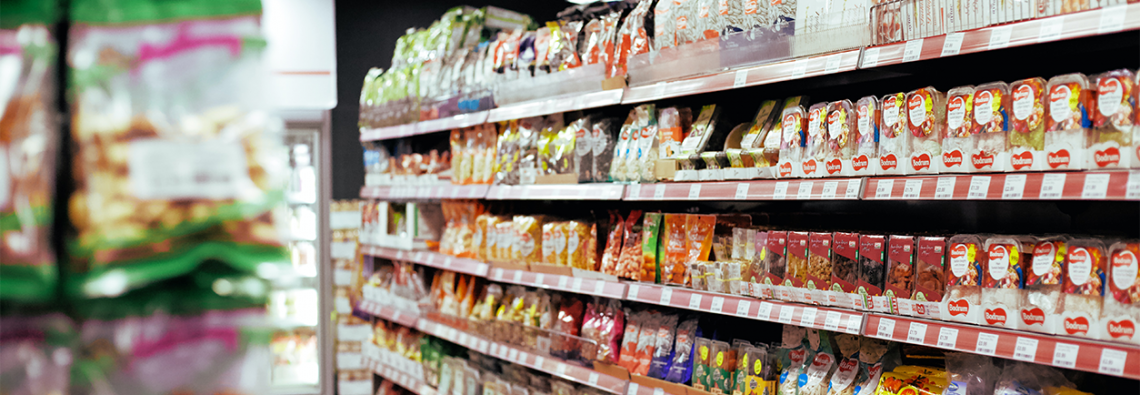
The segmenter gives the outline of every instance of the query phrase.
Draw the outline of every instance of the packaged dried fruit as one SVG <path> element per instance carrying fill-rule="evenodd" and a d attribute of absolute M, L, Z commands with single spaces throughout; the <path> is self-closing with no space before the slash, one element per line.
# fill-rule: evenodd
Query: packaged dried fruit
<path fill-rule="evenodd" d="M 566 223 L 566 264 L 571 267 L 585 270 L 594 271 L 598 270 L 593 265 L 596 253 L 593 246 L 589 245 L 592 238 L 596 237 L 596 227 L 592 224 L 584 221 L 574 220 Z"/>
<path fill-rule="evenodd" d="M 1022 329 L 1051 334 L 1055 334 L 1057 330 L 1056 324 L 1059 320 L 1059 314 L 1061 306 L 1061 290 L 1066 262 L 1068 237 L 1063 236 L 1050 236 L 1037 239 L 1034 247 L 1032 263 L 1025 273 L 1025 283 L 1018 314 L 1019 324 Z"/>
<path fill-rule="evenodd" d="M 809 253 L 808 257 L 806 279 L 804 287 L 812 293 L 811 301 L 817 304 L 826 304 L 832 299 L 830 295 L 831 279 L 833 271 L 832 262 L 832 246 L 833 237 L 831 233 L 817 232 L 811 232 L 809 236 Z"/>
<path fill-rule="evenodd" d="M 930 174 L 939 172 L 940 165 L 936 159 L 941 156 L 941 147 L 946 125 L 946 104 L 945 94 L 931 87 L 925 87 L 908 93 L 906 106 L 909 132 L 912 136 L 910 146 L 910 155 L 908 163 L 904 168 L 904 174 Z"/>
<path fill-rule="evenodd" d="M 1001 81 L 982 84 L 977 86 L 974 96 L 973 105 L 972 134 L 974 142 L 969 154 L 969 172 L 997 172 L 1005 170 L 1005 165 L 1008 161 L 1009 149 L 1009 115 L 1011 102 L 1009 85 Z"/>
<path fill-rule="evenodd" d="M 943 140 L 942 155 L 942 166 L 941 173 L 968 172 L 967 158 L 975 140 L 972 136 L 973 104 L 975 90 L 973 86 L 968 85 L 951 89 L 947 94 L 947 134 Z"/>
<path fill-rule="evenodd" d="M 687 271 L 687 224 L 689 214 L 664 214 L 662 236 L 664 238 L 662 246 L 662 283 L 667 284 L 684 285 Z"/>
<path fill-rule="evenodd" d="M 561 266 L 566 266 L 565 254 L 566 248 L 566 238 L 564 232 L 565 227 L 563 222 L 547 222 L 542 225 L 542 231 L 541 246 L 542 256 L 541 263 L 550 265 Z"/>
<path fill-rule="evenodd" d="M 858 136 L 856 114 L 854 106 L 848 99 L 829 103 L 827 111 L 827 137 L 824 149 L 825 153 L 824 164 L 826 172 L 822 176 L 848 176 L 855 175 L 853 161 L 857 153 L 856 140 Z"/>
<path fill-rule="evenodd" d="M 617 263 L 620 256 L 622 245 L 624 225 L 624 220 L 616 210 L 609 210 L 609 231 L 603 253 L 600 271 L 605 274 L 616 275 L 617 271 Z"/>
<path fill-rule="evenodd" d="M 701 110 L 689 133 L 685 137 L 681 145 L 679 155 L 683 157 L 698 154 L 704 151 L 712 135 L 716 129 L 722 107 L 713 104 L 702 106 Z"/>
<path fill-rule="evenodd" d="M 641 229 L 639 222 L 643 213 L 639 210 L 633 210 L 624 225 L 623 233 L 624 237 L 622 250 L 617 265 L 616 276 L 627 279 L 636 279 L 642 265 Z"/>
<path fill-rule="evenodd" d="M 762 283 L 767 286 L 767 293 L 765 297 L 783 300 L 792 300 L 789 290 L 783 286 L 784 278 L 786 273 L 787 235 L 787 231 L 768 231 L 767 242 L 760 254 L 761 265 L 764 271 L 763 276 Z"/>
<path fill-rule="evenodd" d="M 793 301 L 804 303 L 812 303 L 812 293 L 805 286 L 807 280 L 808 268 L 808 252 L 810 237 L 810 232 L 789 231 L 787 239 L 787 253 L 786 258 L 787 264 L 783 284 L 790 293 L 791 299 Z"/>
<path fill-rule="evenodd" d="M 1014 81 L 1010 86 L 1010 90 L 1012 97 L 1009 143 L 1010 147 L 1009 171 L 1042 170 L 1047 169 L 1044 150 L 1045 140 L 1045 99 L 1047 92 L 1045 79 L 1038 77 Z"/>
<path fill-rule="evenodd" d="M 1103 242 L 1096 239 L 1072 239 L 1069 244 L 1063 289 L 1063 299 L 1059 334 L 1097 339 L 1104 337 L 1099 325 L 1103 309 L 1108 255 L 1108 251 Z"/>
<path fill-rule="evenodd" d="M 873 96 L 866 96 L 856 101 L 856 149 L 855 156 L 851 161 L 852 175 L 858 176 L 875 174 L 874 164 L 878 162 L 881 115 L 881 108 L 879 99 Z"/>
<path fill-rule="evenodd" d="M 915 277 L 914 264 L 915 249 L 915 236 L 893 235 L 889 239 L 884 292 L 891 313 L 901 315 L 912 315 L 911 303 L 910 303 L 914 288 L 913 282 Z"/>
<path fill-rule="evenodd" d="M 542 247 L 542 234 L 544 219 L 542 216 L 527 216 L 517 215 L 513 217 L 514 230 L 517 238 L 516 243 L 517 248 L 512 248 L 511 259 L 518 264 L 523 264 L 538 263 L 542 261 L 543 254 Z"/>
<path fill-rule="evenodd" d="M 830 293 L 828 299 L 828 305 L 846 308 L 862 308 L 862 299 L 857 292 L 857 287 L 859 279 L 859 234 L 846 232 L 834 232 L 833 237 L 833 255 Z"/>
<path fill-rule="evenodd" d="M 747 294 L 757 298 L 771 298 L 770 290 L 765 281 L 767 274 L 763 259 L 768 240 L 769 231 L 758 231 L 752 230 L 749 234 L 750 240 L 747 247 L 752 250 L 745 259 L 748 261 L 748 267 L 745 271 L 744 278 Z"/>
<path fill-rule="evenodd" d="M 878 147 L 878 163 L 874 165 L 876 174 L 883 175 L 903 174 L 904 168 L 903 164 L 909 161 L 911 153 L 911 135 L 908 129 L 907 94 L 900 92 L 883 96 L 881 103 L 880 137 Z"/>
<path fill-rule="evenodd" d="M 1045 136 L 1044 147 L 1046 170 L 1063 170 L 1084 169 L 1086 164 L 1084 152 L 1088 142 L 1087 130 L 1091 125 L 1090 113 L 1091 99 L 1095 91 L 1090 90 L 1088 79 L 1084 74 L 1074 73 L 1052 77 L 1047 84 L 1048 102 L 1045 108 Z"/>
<path fill-rule="evenodd" d="M 691 262 L 706 261 L 712 248 L 713 234 L 716 221 L 716 215 L 688 215 L 686 225 L 687 230 L 686 251 L 686 258 L 687 262 Z"/>
<path fill-rule="evenodd" d="M 940 303 L 944 294 L 945 280 L 947 271 L 945 262 L 947 241 L 946 237 L 919 237 L 916 243 L 917 252 L 916 257 L 914 288 L 912 299 L 912 312 L 915 317 L 936 318 L 940 317 Z"/>
<path fill-rule="evenodd" d="M 250 229 L 253 234 L 229 235 L 222 223 L 257 218 L 282 204 L 288 159 L 282 141 L 283 123 L 265 113 L 261 67 L 260 2 L 243 1 L 236 5 L 198 7 L 193 15 L 173 15 L 178 12 L 133 14 L 108 24 L 106 14 L 118 12 L 94 6 L 93 11 L 74 14 L 68 57 L 72 75 L 85 83 L 74 86 L 72 133 L 76 149 L 73 173 L 76 188 L 69 201 L 69 218 L 78 233 L 71 254 L 78 279 L 75 292 L 89 296 L 119 293 L 148 283 L 192 272 L 203 260 L 214 258 L 242 271 L 252 272 L 266 264 L 289 264 L 289 254 L 281 243 L 199 242 L 217 235 L 241 239 L 264 234 L 278 238 L 273 220 Z M 98 287 L 103 280 L 129 279 L 123 287 Z"/>
<path fill-rule="evenodd" d="M 859 244 L 859 280 L 855 290 L 861 297 L 861 309 L 870 311 L 883 312 L 890 312 L 890 308 L 886 298 L 882 295 L 885 287 L 886 261 L 886 253 L 888 249 L 887 237 L 880 235 L 865 235 L 860 235 Z"/>
<path fill-rule="evenodd" d="M 1095 109 L 1092 113 L 1092 130 L 1089 138 L 1088 159 L 1088 169 L 1121 168 L 1136 167 L 1132 159 L 1138 156 L 1133 154 L 1140 146 L 1133 138 L 1134 132 L 1137 106 L 1136 95 L 1136 75 L 1128 69 L 1121 69 L 1106 72 L 1096 76 L 1096 94 Z"/>
<path fill-rule="evenodd" d="M 945 294 L 941 308 L 941 316 L 944 320 L 979 324 L 981 313 L 981 283 L 988 262 L 984 243 L 981 237 L 974 235 L 964 234 L 950 237 L 948 250 L 949 260 Z"/>
<path fill-rule="evenodd" d="M 637 118 L 636 114 L 636 110 L 631 110 L 620 129 L 618 139 L 614 146 L 612 161 L 609 171 L 610 176 L 610 180 L 615 182 L 628 181 L 626 174 L 627 157 L 630 151 L 630 147 L 633 142 L 633 129 Z"/>
<path fill-rule="evenodd" d="M 777 165 L 776 178 L 793 178 L 802 176 L 801 161 L 804 157 L 805 140 L 808 123 L 807 113 L 802 106 L 796 105 L 784 109 L 781 119 L 781 139 L 779 155 L 779 161 Z"/>
<path fill-rule="evenodd" d="M 659 253 L 659 241 L 662 224 L 663 215 L 659 213 L 645 213 L 642 229 L 642 265 L 636 279 L 642 282 L 660 282 Z"/>
<path fill-rule="evenodd" d="M 820 178 L 825 171 L 821 166 L 826 156 L 826 149 L 828 126 L 828 102 L 820 102 L 812 105 L 808 111 L 807 131 L 804 142 L 804 153 L 800 165 L 800 169 L 802 173 L 802 177 L 809 178 Z"/>
<path fill-rule="evenodd" d="M 1140 242 L 1134 241 L 1114 243 L 1110 248 L 1108 294 L 1105 298 L 1102 316 L 1104 339 L 1119 342 L 1140 343 L 1140 339 L 1135 332 L 1140 319 L 1140 275 L 1138 257 L 1140 253 Z"/>
<path fill-rule="evenodd" d="M 1020 329 L 1019 320 L 1012 315 L 1017 314 L 1024 282 L 1024 269 L 1032 260 L 1034 241 L 1030 236 L 993 236 L 985 241 L 987 260 L 987 265 L 982 283 L 982 324 L 1011 329 Z"/>

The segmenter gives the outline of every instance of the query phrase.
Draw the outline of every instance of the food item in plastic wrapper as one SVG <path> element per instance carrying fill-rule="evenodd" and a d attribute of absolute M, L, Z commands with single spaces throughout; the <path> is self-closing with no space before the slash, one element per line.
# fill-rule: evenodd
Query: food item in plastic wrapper
<path fill-rule="evenodd" d="M 660 262 L 658 249 L 661 232 L 663 215 L 659 213 L 646 213 L 644 217 L 641 240 L 642 244 L 642 263 L 637 277 L 637 281 L 648 282 L 659 282 L 661 274 L 658 263 Z"/>
<path fill-rule="evenodd" d="M 691 386 L 699 390 L 708 390 L 713 353 L 712 346 L 713 341 L 702 337 L 697 337 L 694 344 L 693 349 L 695 356 L 692 360 L 692 379 Z"/>
<path fill-rule="evenodd" d="M 1140 146 L 1140 142 L 1134 141 L 1135 120 L 1137 116 L 1136 77 L 1134 73 L 1126 68 L 1103 73 L 1095 77 L 1096 91 L 1095 110 L 1091 110 L 1092 128 L 1088 143 L 1088 160 L 1087 167 L 1091 169 L 1136 167 L 1140 164 L 1132 163 L 1138 154 L 1133 154 Z"/>
<path fill-rule="evenodd" d="M 609 210 L 610 223 L 610 227 L 603 253 L 600 271 L 605 274 L 616 275 L 618 268 L 618 263 L 622 248 L 622 244 L 625 227 L 625 221 L 616 210 Z"/>
<path fill-rule="evenodd" d="M 873 395 L 877 390 L 884 368 L 882 363 L 868 363 L 860 361 L 861 378 L 855 386 L 853 393 L 857 395 Z"/>
<path fill-rule="evenodd" d="M 643 255 L 641 243 L 641 230 L 638 223 L 642 214 L 641 210 L 633 210 L 626 221 L 623 233 L 624 237 L 623 245 L 620 256 L 617 263 L 615 275 L 621 278 L 636 279 L 641 269 L 642 265 Z"/>
<path fill-rule="evenodd" d="M 665 214 L 663 219 L 662 238 L 663 238 L 662 251 L 661 279 L 663 284 L 686 285 L 688 263 L 687 252 L 688 214 Z"/>
<path fill-rule="evenodd" d="M 1115 243 L 1110 247 L 1108 292 L 1105 298 L 1102 316 L 1104 339 L 1119 342 L 1140 343 L 1140 339 L 1135 331 L 1140 321 L 1140 292 L 1140 275 L 1138 271 L 1140 251 L 1140 242 L 1133 241 Z"/>
<path fill-rule="evenodd" d="M 875 170 L 876 174 L 887 175 L 902 174 L 911 155 L 911 135 L 908 128 L 908 112 L 907 97 L 905 93 L 900 92 L 883 96 L 881 100 L 881 123 L 878 157 L 878 163 Z"/>
<path fill-rule="evenodd" d="M 746 291 L 749 295 L 759 298 L 771 298 L 770 290 L 768 286 L 764 281 L 766 277 L 766 269 L 763 261 L 764 255 L 764 251 L 767 245 L 768 231 L 749 230 L 750 240 L 747 247 L 751 250 L 746 259 L 747 269 L 745 269 L 744 276 Z"/>
<path fill-rule="evenodd" d="M 655 341 L 655 346 L 647 375 L 654 378 L 660 379 L 664 379 L 668 373 L 674 351 L 674 336 L 677 334 L 679 317 L 674 314 L 665 314 L 661 320 L 659 326 L 656 330 Z"/>
<path fill-rule="evenodd" d="M 638 118 L 640 127 L 640 135 L 638 141 L 637 170 L 637 175 L 630 179 L 645 182 L 652 182 L 656 181 L 655 172 L 655 165 L 659 155 L 660 150 L 657 129 L 658 129 L 656 107 L 652 104 L 648 104 L 637 107 Z"/>
<path fill-rule="evenodd" d="M 800 164 L 800 168 L 803 177 L 812 178 L 822 177 L 826 171 L 821 167 L 826 155 L 826 149 L 828 129 L 828 102 L 812 104 L 808 110 L 807 132 L 805 137 L 803 157 Z"/>
<path fill-rule="evenodd" d="M 702 108 L 688 135 L 683 139 L 678 157 L 686 157 L 702 153 L 705 149 L 712 135 L 716 130 L 721 111 L 721 107 L 714 104 L 702 106 Z"/>
<path fill-rule="evenodd" d="M 690 278 L 688 284 L 692 289 L 705 291 L 709 290 L 708 280 L 710 276 L 708 262 L 692 262 L 687 265 Z"/>
<path fill-rule="evenodd" d="M 969 161 L 968 172 L 981 172 L 1004 171 L 1009 156 L 1009 114 L 1011 106 L 1010 88 L 1008 84 L 999 81 L 978 85 L 974 94 L 971 126 L 974 142 L 969 154 Z"/>
<path fill-rule="evenodd" d="M 875 169 L 872 165 L 878 163 L 878 148 L 880 136 L 881 114 L 881 106 L 878 98 L 871 96 L 866 96 L 856 101 L 856 151 L 855 156 L 851 161 L 852 175 L 864 175 L 875 174 Z"/>
<path fill-rule="evenodd" d="M 628 181 L 626 166 L 631 144 L 633 144 L 633 130 L 636 119 L 636 110 L 631 110 L 623 124 L 621 125 L 617 140 L 613 148 L 612 161 L 608 172 L 610 180 L 617 182 L 624 181 Z"/>
<path fill-rule="evenodd" d="M 761 105 L 748 130 L 742 137 L 740 144 L 741 149 L 763 149 L 763 141 L 765 140 L 767 129 L 773 121 L 774 117 L 778 117 L 777 100 L 763 100 Z"/>
<path fill-rule="evenodd" d="M 943 237 L 927 237 L 918 237 L 916 244 L 917 253 L 916 258 L 912 312 L 913 316 L 928 318 L 940 318 L 940 303 L 945 292 L 946 262 L 946 253 L 947 239 Z"/>
<path fill-rule="evenodd" d="M 615 58 L 609 74 L 610 77 L 627 75 L 629 61 L 632 56 L 649 52 L 651 45 L 646 27 L 646 23 L 653 1 L 639 1 L 632 11 L 625 18 L 620 25 L 614 47 Z"/>
<path fill-rule="evenodd" d="M 566 265 L 579 269 L 593 271 L 598 270 L 594 266 L 596 253 L 595 247 L 590 245 L 591 241 L 596 237 L 596 226 L 590 223 L 578 220 L 565 222 L 566 252 Z"/>
<path fill-rule="evenodd" d="M 686 241 L 686 258 L 687 262 L 698 262 L 707 260 L 712 249 L 714 230 L 716 223 L 717 215 L 688 215 L 686 223 L 687 238 Z"/>
<path fill-rule="evenodd" d="M 1063 300 L 1060 320 L 1061 328 L 1056 333 L 1067 335 L 1099 339 L 1105 338 L 1105 334 L 1101 332 L 1099 322 L 1104 304 L 1106 283 L 1106 274 L 1108 259 L 1108 251 L 1103 242 L 1096 239 L 1074 239 L 1069 242 L 1063 289 Z"/>
<path fill-rule="evenodd" d="M 542 262 L 542 233 L 544 220 L 544 216 L 529 216 L 515 215 L 513 221 L 515 232 L 518 238 L 517 243 L 517 248 L 512 251 L 511 257 L 515 262 L 524 263 L 537 263 Z"/>
<path fill-rule="evenodd" d="M 982 316 L 981 307 L 982 282 L 988 262 L 985 246 L 981 237 L 975 235 L 963 234 L 950 237 L 948 251 L 948 268 L 946 290 L 941 308 L 941 314 L 942 320 L 979 324 Z"/>
<path fill-rule="evenodd" d="M 819 352 L 813 357 L 810 364 L 800 376 L 798 382 L 799 386 L 797 394 L 810 395 L 825 395 L 829 386 L 831 378 L 836 369 L 836 364 L 835 357 L 827 352 Z"/>
<path fill-rule="evenodd" d="M 986 325 L 1015 329 L 1020 329 L 1019 320 L 1013 315 L 1017 314 L 1024 283 L 1024 271 L 1026 266 L 1031 264 L 1034 244 L 1032 238 L 1020 236 L 996 236 L 988 238 L 985 243 L 988 262 L 983 279 L 982 300 L 982 322 Z"/>
<path fill-rule="evenodd" d="M 810 291 L 805 288 L 806 277 L 808 272 L 808 253 L 810 232 L 788 231 L 787 242 L 786 269 L 783 284 L 790 294 L 792 301 L 811 304 L 813 296 Z"/>
<path fill-rule="evenodd" d="M 566 266 L 567 262 L 566 257 L 567 238 L 565 232 L 565 222 L 547 222 L 542 225 L 542 240 L 541 244 L 542 258 L 541 263 L 550 265 L 561 266 Z"/>
<path fill-rule="evenodd" d="M 860 244 L 859 260 L 860 270 L 859 281 L 857 285 L 857 293 L 861 296 L 863 309 L 878 312 L 890 312 L 890 307 L 883 293 L 885 286 L 888 243 L 886 237 L 881 235 L 865 235 L 860 235 Z"/>
<path fill-rule="evenodd" d="M 915 244 L 915 237 L 902 235 L 891 235 L 889 241 L 889 250 L 887 256 L 886 286 L 883 293 L 889 304 L 891 313 L 902 315 L 913 315 L 911 299 L 914 290 L 915 268 L 914 257 L 917 251 Z"/>
<path fill-rule="evenodd" d="M 693 375 L 693 368 L 695 364 L 690 362 L 694 351 L 694 342 L 699 338 L 700 334 L 698 326 L 698 320 L 695 316 L 684 319 L 679 325 L 675 334 L 674 350 L 668 371 L 664 379 L 671 382 L 678 383 L 688 382 Z"/>
<path fill-rule="evenodd" d="M 835 232 L 833 236 L 833 253 L 830 294 L 827 304 L 838 307 L 862 309 L 862 299 L 857 292 L 857 287 L 859 279 L 859 233 Z"/>
<path fill-rule="evenodd" d="M 631 373 L 643 375 L 647 375 L 652 358 L 657 346 L 657 332 L 665 318 L 662 314 L 651 310 L 644 315 L 636 346 L 632 358 L 632 366 L 629 367 Z"/>
<path fill-rule="evenodd" d="M 636 370 L 636 351 L 640 334 L 642 328 L 646 323 L 646 317 L 649 313 L 641 311 L 635 312 L 626 307 L 625 314 L 627 319 L 622 338 L 619 358 L 617 364 L 631 371 Z"/>
<path fill-rule="evenodd" d="M 911 151 L 908 164 L 904 168 L 904 174 L 923 174 L 938 173 L 940 166 L 938 159 L 941 155 L 942 140 L 945 133 L 946 123 L 946 101 L 945 94 L 931 87 L 926 87 L 909 92 L 906 97 L 906 103 L 908 126 L 909 131 L 912 136 L 910 144 Z"/>
<path fill-rule="evenodd" d="M 606 118 L 594 123 L 592 127 L 592 143 L 593 141 L 592 154 L 593 160 L 590 165 L 589 175 L 591 176 L 589 181 L 598 182 L 607 182 L 610 178 L 610 169 L 611 163 L 615 162 L 615 147 L 618 137 L 615 132 L 621 127 L 617 118 Z M 581 178 L 579 181 L 584 182 Z"/>
<path fill-rule="evenodd" d="M 768 289 L 767 297 L 783 300 L 792 300 L 790 290 L 783 286 L 784 278 L 786 275 L 787 231 L 769 231 L 766 244 L 760 255 L 761 264 L 764 274 L 762 282 Z"/>
<path fill-rule="evenodd" d="M 831 279 L 833 271 L 832 250 L 833 234 L 821 232 L 811 232 L 809 236 L 809 242 L 808 255 L 804 287 L 812 292 L 811 302 L 818 304 L 827 304 L 830 298 Z"/>
<path fill-rule="evenodd" d="M 975 139 L 972 132 L 975 87 L 967 85 L 950 89 L 947 94 L 947 109 L 946 113 L 947 123 L 946 135 L 943 140 L 943 144 L 941 160 L 943 173 L 962 172 L 968 172 L 969 153 L 973 146 Z"/>
<path fill-rule="evenodd" d="M 716 340 L 711 341 L 711 356 L 709 362 L 709 374 L 707 380 L 708 391 L 711 392 L 721 394 L 731 393 L 734 381 L 732 378 L 733 371 L 736 365 L 736 358 L 735 351 L 727 342 Z"/>
<path fill-rule="evenodd" d="M 742 278 L 742 266 L 747 265 L 747 261 L 739 260 L 725 262 L 719 262 L 721 267 L 720 272 L 723 279 L 725 291 L 723 292 L 734 295 L 745 295 Z"/>
<path fill-rule="evenodd" d="M 573 122 L 561 136 L 565 144 L 573 145 L 573 157 L 571 163 L 567 166 L 567 172 L 577 174 L 578 183 L 591 182 L 593 177 L 592 174 L 594 158 L 594 152 L 595 144 L 593 140 L 595 136 L 592 126 L 590 117 L 583 117 Z M 573 140 L 572 144 L 567 140 Z"/>
<path fill-rule="evenodd" d="M 826 395 L 855 395 L 857 386 L 855 381 L 861 376 L 860 361 L 855 358 L 846 358 L 839 363 L 830 379 Z"/>
<path fill-rule="evenodd" d="M 848 99 L 829 103 L 827 108 L 826 131 L 826 139 L 824 149 L 825 155 L 823 161 L 823 165 L 826 171 L 820 175 L 827 176 L 847 176 L 854 175 L 854 162 L 857 152 L 857 144 L 858 132 L 857 117 L 854 105 Z"/>
<path fill-rule="evenodd" d="M 813 358 L 814 354 L 801 344 L 789 344 L 786 340 L 782 346 L 778 351 L 780 370 L 777 393 L 780 394 L 796 394 L 799 387 L 799 378 L 804 372 L 807 367 L 806 365 L 809 358 Z"/>
<path fill-rule="evenodd" d="M 1010 93 L 1012 97 L 1009 140 L 1010 148 L 1010 157 L 1007 169 L 1014 171 L 1023 170 L 1043 170 L 1047 168 L 1044 150 L 1045 146 L 1045 106 L 1047 102 L 1048 93 L 1046 82 L 1043 78 L 1035 77 L 1016 81 L 1010 84 Z"/>
<path fill-rule="evenodd" d="M 914 366 L 899 366 L 892 371 L 881 375 L 877 394 L 886 395 L 900 395 L 907 394 L 930 395 L 942 394 L 949 382 L 945 371 L 939 369 Z"/>
<path fill-rule="evenodd" d="M 945 358 L 948 377 L 950 381 L 950 385 L 947 389 L 946 395 L 993 395 L 993 389 L 999 370 L 993 363 L 992 358 L 982 355 L 963 353 L 947 353 Z"/>
<path fill-rule="evenodd" d="M 1090 90 L 1088 78 L 1079 72 L 1052 77 L 1046 87 L 1048 94 L 1045 109 L 1045 137 L 1044 146 L 1046 166 L 1044 169 L 1055 170 L 1084 169 L 1086 164 L 1084 152 L 1087 145 L 1087 130 L 1091 125 L 1089 109 L 1095 105 L 1090 102 L 1095 91 Z"/>
<path fill-rule="evenodd" d="M 658 128 L 659 138 L 659 147 L 658 158 L 669 158 L 673 157 L 680 151 L 682 142 L 684 137 L 682 127 L 679 110 L 675 107 L 669 107 L 660 110 L 658 118 L 659 122 Z M 667 1 L 661 3 L 668 3 Z"/>
<path fill-rule="evenodd" d="M 657 1 L 653 8 L 654 21 L 653 50 L 658 51 L 664 48 L 669 48 L 675 45 L 674 41 L 676 32 L 675 29 L 675 21 L 672 16 L 675 8 L 674 4 L 675 2 L 671 0 L 665 1 Z"/>
<path fill-rule="evenodd" d="M 72 323 L 68 318 L 61 315 L 45 315 L 43 316 L 6 316 L 0 334 L 4 340 L 0 347 L 0 356 L 5 362 L 0 368 L 0 373 L 5 378 L 0 384 L 0 392 L 7 394 L 68 394 L 70 375 L 77 337 Z"/>
<path fill-rule="evenodd" d="M 1056 334 L 1056 327 L 1061 306 L 1062 283 L 1067 254 L 1068 238 L 1064 236 L 1050 236 L 1037 239 L 1034 247 L 1032 262 L 1025 271 L 1025 283 L 1019 308 L 1018 318 L 1022 329 L 1051 334 Z"/>
<path fill-rule="evenodd" d="M 805 143 L 808 126 L 808 113 L 801 105 L 786 105 L 781 116 L 780 131 L 779 160 L 777 164 L 776 177 L 781 178 L 799 177 L 803 174 L 801 164 L 805 156 Z"/>

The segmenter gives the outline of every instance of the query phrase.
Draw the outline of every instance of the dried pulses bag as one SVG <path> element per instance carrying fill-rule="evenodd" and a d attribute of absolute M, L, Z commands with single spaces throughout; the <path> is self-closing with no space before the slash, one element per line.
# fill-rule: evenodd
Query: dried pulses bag
<path fill-rule="evenodd" d="M 1031 264 L 1025 270 L 1025 282 L 1017 318 L 1022 329 L 1051 334 L 1055 334 L 1057 330 L 1057 323 L 1060 312 L 1061 304 L 1062 282 L 1066 265 L 1068 238 L 1064 236 L 1050 236 L 1036 240 Z"/>
<path fill-rule="evenodd" d="M 1140 273 L 1140 263 L 1137 258 L 1140 254 L 1140 243 L 1132 241 L 1114 243 L 1110 248 L 1108 293 L 1105 298 L 1102 316 L 1104 339 L 1112 341 L 1136 344 L 1140 343 L 1140 339 L 1135 330 L 1140 320 Z"/>
<path fill-rule="evenodd" d="M 250 273 L 266 263 L 287 265 L 290 257 L 280 240 L 271 210 L 282 202 L 287 156 L 281 141 L 282 123 L 264 112 L 260 53 L 264 47 L 259 31 L 260 2 L 242 1 L 222 7 L 196 7 L 193 15 L 182 15 L 174 10 L 154 16 L 155 20 L 125 18 L 108 25 L 105 13 L 123 11 L 76 5 L 70 37 L 69 63 L 79 84 L 74 87 L 72 133 L 77 149 L 74 175 L 76 189 L 69 201 L 69 217 L 78 234 L 71 253 L 80 288 L 72 291 L 92 297 L 115 293 L 193 271 L 201 261 L 213 258 Z M 109 275 L 130 280 L 113 291 L 92 285 Z"/>
<path fill-rule="evenodd" d="M 1060 320 L 1061 326 L 1057 333 L 1066 335 L 1100 339 L 1106 338 L 1098 323 L 1102 314 L 1106 284 L 1106 272 L 1108 260 L 1108 251 L 1101 240 L 1093 239 L 1072 239 L 1069 244 L 1063 289 L 1063 302 Z"/>

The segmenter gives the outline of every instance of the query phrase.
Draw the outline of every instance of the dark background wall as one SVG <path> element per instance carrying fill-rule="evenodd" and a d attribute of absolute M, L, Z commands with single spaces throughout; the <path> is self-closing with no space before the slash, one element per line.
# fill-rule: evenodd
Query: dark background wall
<path fill-rule="evenodd" d="M 410 27 L 426 28 L 449 8 L 462 5 L 478 7 L 492 5 L 528 14 L 539 23 L 554 19 L 556 13 L 573 4 L 556 0 L 499 0 L 487 1 L 435 0 L 412 0 L 408 1 L 336 1 L 336 36 L 338 105 L 332 112 L 332 153 L 333 199 L 357 199 L 364 180 L 362 153 L 357 125 L 359 96 L 364 75 L 370 67 L 388 68 L 397 39 Z M 447 133 L 437 133 L 435 138 L 446 139 Z"/>

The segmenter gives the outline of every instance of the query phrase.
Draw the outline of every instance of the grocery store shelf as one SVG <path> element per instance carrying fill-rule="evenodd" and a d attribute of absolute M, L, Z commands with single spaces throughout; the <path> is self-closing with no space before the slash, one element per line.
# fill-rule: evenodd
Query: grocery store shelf
<path fill-rule="evenodd" d="M 477 125 L 487 122 L 489 111 L 482 111 L 471 113 L 461 114 L 441 119 L 422 121 L 415 123 L 379 128 L 361 128 L 360 141 L 364 142 L 400 138 L 410 136 L 437 132 Z"/>
<path fill-rule="evenodd" d="M 406 358 L 401 357 L 389 351 L 381 349 L 370 342 L 364 342 L 362 349 L 365 363 L 372 372 L 404 388 L 417 395 L 438 395 L 436 390 L 422 381 L 422 365 Z"/>
<path fill-rule="evenodd" d="M 391 306 L 386 306 L 371 300 L 365 300 L 360 302 L 358 309 L 379 318 L 405 326 L 414 327 L 417 323 L 419 319 L 417 314 L 405 312 Z"/>
<path fill-rule="evenodd" d="M 602 107 L 621 103 L 624 91 L 620 88 L 583 94 L 571 94 L 508 105 L 490 110 L 485 122 L 496 122 L 555 113 Z"/>
<path fill-rule="evenodd" d="M 706 93 L 819 76 L 855 70 L 860 56 L 860 49 L 846 51 L 776 63 L 708 74 L 692 78 L 627 88 L 621 101 L 624 105 L 682 96 Z"/>
<path fill-rule="evenodd" d="M 626 200 L 642 201 L 693 200 L 854 200 L 859 199 L 862 183 L 861 178 L 842 178 L 834 179 L 758 180 L 734 182 L 661 183 L 655 184 L 635 184 L 627 188 Z"/>
<path fill-rule="evenodd" d="M 1027 332 L 988 328 L 949 322 L 868 314 L 865 336 L 998 357 L 1124 377 L 1132 379 L 1140 379 L 1140 347 L 1067 337 L 1044 335 Z"/>
<path fill-rule="evenodd" d="M 503 185 L 497 185 L 490 187 L 486 194 L 487 200 L 621 200 L 626 186 L 622 184 L 599 183 L 601 184 L 574 184 L 520 185 L 513 186 Z"/>
<path fill-rule="evenodd" d="M 1073 200 L 1140 200 L 1140 172 L 1116 171 L 1096 171 L 1092 172 L 1014 173 L 1008 174 L 1004 173 L 971 175 L 943 175 L 869 178 L 863 198 L 871 200 Z"/>
<path fill-rule="evenodd" d="M 619 282 L 551 274 L 530 272 L 497 268 L 493 268 L 489 277 L 491 280 L 511 283 L 540 288 L 590 295 L 619 299 L 625 297 L 626 285 Z"/>
<path fill-rule="evenodd" d="M 441 269 L 451 270 L 456 272 L 478 276 L 486 276 L 489 268 L 487 264 L 471 259 L 459 258 L 431 251 L 409 251 L 369 245 L 361 245 L 362 254 L 387 259 L 412 262 Z"/>
<path fill-rule="evenodd" d="M 398 138 L 410 136 L 417 134 L 417 123 L 404 124 L 394 126 L 375 128 L 361 128 L 360 133 L 360 141 L 364 142 Z"/>
<path fill-rule="evenodd" d="M 863 69 L 956 55 L 982 52 L 1004 48 L 1107 34 L 1121 31 L 1140 29 L 1140 4 L 1130 4 L 1112 7 L 1013 23 L 884 45 L 865 49 L 860 64 Z"/>
<path fill-rule="evenodd" d="M 420 200 L 437 199 L 480 199 L 486 196 L 490 185 L 466 185 L 439 184 L 435 185 L 405 186 L 365 186 L 361 188 L 361 198 L 370 199 Z"/>
<path fill-rule="evenodd" d="M 695 311 L 734 316 L 745 318 L 855 334 L 862 333 L 863 313 L 854 311 L 771 301 L 732 295 L 698 291 L 684 288 L 647 284 L 630 284 L 625 300 L 661 305 Z"/>

